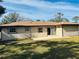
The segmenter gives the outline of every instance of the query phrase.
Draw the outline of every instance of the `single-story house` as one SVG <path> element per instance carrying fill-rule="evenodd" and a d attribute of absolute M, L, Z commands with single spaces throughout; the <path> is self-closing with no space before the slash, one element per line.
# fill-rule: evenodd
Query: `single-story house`
<path fill-rule="evenodd" d="M 2 40 L 14 39 L 17 38 L 21 39 L 26 38 L 37 38 L 50 36 L 53 37 L 57 37 L 72 36 L 79 36 L 79 23 L 75 23 L 65 22 L 39 22 L 41 21 L 37 22 L 28 22 L 24 21 L 26 22 L 22 21 L 24 22 L 21 21 L 19 22 L 12 22 L 14 23 L 0 25 L 1 37 Z"/>

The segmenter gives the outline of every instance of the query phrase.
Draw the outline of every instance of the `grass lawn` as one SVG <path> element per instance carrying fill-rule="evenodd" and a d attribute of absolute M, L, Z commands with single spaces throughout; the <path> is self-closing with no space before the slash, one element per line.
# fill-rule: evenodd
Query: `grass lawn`
<path fill-rule="evenodd" d="M 0 59 L 79 59 L 79 37 L 72 37 L 70 38 L 66 38 L 60 39 L 62 38 L 56 39 L 52 39 L 45 41 L 35 41 L 28 39 L 19 40 L 11 41 L 0 42 Z"/>

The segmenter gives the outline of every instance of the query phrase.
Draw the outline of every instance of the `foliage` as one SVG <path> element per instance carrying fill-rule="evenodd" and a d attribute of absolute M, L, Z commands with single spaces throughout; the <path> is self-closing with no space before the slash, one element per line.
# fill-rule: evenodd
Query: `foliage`
<path fill-rule="evenodd" d="M 1 0 L 0 0 L 1 3 L 3 1 Z"/>
<path fill-rule="evenodd" d="M 5 8 L 1 6 L 0 7 L 0 16 L 5 13 Z M 0 0 L 1 3 L 3 1 L 1 0 Z"/>
<path fill-rule="evenodd" d="M 51 19 L 48 21 L 57 22 L 68 22 L 70 21 L 66 18 L 62 18 L 60 19 L 58 18 L 54 18 L 56 19 Z"/>
<path fill-rule="evenodd" d="M 0 7 L 0 16 L 5 13 L 5 8 L 1 6 Z"/>
<path fill-rule="evenodd" d="M 50 19 L 49 21 L 58 22 L 68 22 L 70 21 L 66 18 L 63 18 L 63 15 L 65 14 L 63 14 L 59 12 L 59 13 L 56 14 L 54 19 Z"/>
<path fill-rule="evenodd" d="M 23 21 L 23 18 L 21 17 L 20 16 L 18 13 L 11 13 L 9 14 L 4 16 L 3 21 L 2 19 L 2 23 L 6 24 L 7 23 L 15 22 L 19 21 Z"/>
<path fill-rule="evenodd" d="M 38 22 L 45 22 L 45 20 L 41 19 L 43 20 L 40 19 L 35 20 Z"/>
<path fill-rule="evenodd" d="M 75 16 L 75 18 L 74 16 L 72 20 L 77 23 L 79 20 L 79 16 Z"/>

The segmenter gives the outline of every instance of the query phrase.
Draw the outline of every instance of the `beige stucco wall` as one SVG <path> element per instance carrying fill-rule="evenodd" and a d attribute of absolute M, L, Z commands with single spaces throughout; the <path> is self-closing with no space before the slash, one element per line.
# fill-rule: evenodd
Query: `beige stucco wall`
<path fill-rule="evenodd" d="M 51 27 L 47 26 L 49 27 L 30 27 L 31 29 L 31 31 L 25 31 L 25 27 L 17 27 L 16 29 L 16 33 L 9 33 L 9 29 L 8 28 L 4 28 L 2 29 L 3 35 L 3 39 L 7 40 L 9 39 L 22 38 L 20 39 L 24 38 L 27 38 L 31 36 L 33 37 L 31 38 L 37 38 L 51 36 L 53 39 L 53 37 L 57 37 L 70 36 L 79 36 L 79 26 L 62 26 L 64 27 L 60 26 L 56 26 L 56 30 L 54 26 L 49 26 Z M 53 32 L 51 29 L 51 35 L 47 35 L 47 28 L 53 28 L 57 31 L 56 32 L 55 34 L 52 34 Z M 38 29 L 39 28 L 43 28 L 43 32 L 40 32 L 39 34 Z M 73 30 L 76 30 L 74 31 L 67 31 L 68 28 L 69 30 L 69 28 Z"/>
<path fill-rule="evenodd" d="M 58 37 L 62 37 L 62 26 L 56 26 L 56 36 Z"/>
<path fill-rule="evenodd" d="M 32 37 L 43 37 L 47 36 L 47 27 L 31 27 Z M 43 28 L 43 32 L 40 32 L 39 34 L 38 29 L 39 28 Z"/>
<path fill-rule="evenodd" d="M 79 36 L 79 31 L 78 26 L 63 26 L 63 36 Z"/>
<path fill-rule="evenodd" d="M 35 38 L 35 37 L 47 37 L 48 35 L 47 35 L 47 28 L 54 28 L 53 26 L 52 27 L 51 26 L 50 27 L 30 27 L 31 28 L 31 31 L 25 31 L 25 27 L 18 27 L 16 28 L 16 33 L 11 33 L 11 32 L 10 33 L 8 28 L 3 28 L 2 31 L 3 32 L 3 39 L 6 39 L 7 40 L 7 39 L 12 39 L 13 38 L 15 39 L 15 38 L 26 38 L 31 36 Z M 40 32 L 40 33 L 38 32 L 38 28 L 43 28 L 43 32 Z M 52 33 L 51 33 L 51 36 L 57 36 L 55 34 L 54 35 L 52 35 Z M 52 32 L 52 31 L 51 31 Z"/>
<path fill-rule="evenodd" d="M 30 37 L 30 33 L 25 31 L 25 28 L 23 27 L 19 27 L 17 28 L 16 29 L 16 33 L 12 33 L 8 31 L 10 30 L 7 28 L 3 28 L 2 31 L 2 39 L 5 40 L 15 39 L 16 38 L 21 39 Z"/>

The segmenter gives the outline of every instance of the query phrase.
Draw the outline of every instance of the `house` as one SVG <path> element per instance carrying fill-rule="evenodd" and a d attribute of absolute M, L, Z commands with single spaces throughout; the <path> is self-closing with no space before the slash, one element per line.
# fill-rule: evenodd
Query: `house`
<path fill-rule="evenodd" d="M 23 22 L 21 21 L 19 22 L 12 22 L 14 23 L 0 25 L 1 32 L 1 36 L 2 40 L 14 39 L 17 38 L 21 39 L 26 38 L 35 38 L 44 37 L 51 36 L 53 39 L 53 37 L 57 37 L 72 36 L 79 36 L 79 24 L 77 23 L 63 22 L 25 22 L 27 21 Z"/>

